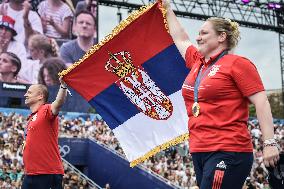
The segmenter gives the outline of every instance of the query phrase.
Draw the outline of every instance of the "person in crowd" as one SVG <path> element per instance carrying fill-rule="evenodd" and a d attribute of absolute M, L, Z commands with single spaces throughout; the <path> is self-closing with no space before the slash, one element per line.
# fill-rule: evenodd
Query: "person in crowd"
<path fill-rule="evenodd" d="M 43 29 L 41 21 L 39 15 L 35 12 L 31 10 L 31 6 L 28 0 L 9 0 L 9 3 L 5 3 L 5 1 L 4 0 L 0 6 L 0 15 L 7 15 L 11 17 L 16 21 L 15 25 L 15 29 L 18 34 L 15 38 L 17 41 L 21 43 L 26 45 L 27 43 L 28 38 L 33 34 L 38 33 L 43 33 Z"/>
<path fill-rule="evenodd" d="M 0 52 L 8 52 L 6 51 L 12 52 L 18 56 L 23 63 L 25 63 L 26 57 L 26 50 L 23 44 L 14 40 L 15 36 L 17 36 L 17 33 L 15 29 L 14 30 L 15 20 L 9 16 L 5 15 L 0 15 Z"/>
<path fill-rule="evenodd" d="M 56 41 L 54 39 L 46 37 L 45 35 L 41 34 L 35 34 L 30 37 L 28 43 L 28 48 L 30 56 L 31 59 L 28 59 L 28 63 L 26 67 L 23 69 L 22 73 L 22 77 L 30 82 L 30 83 L 35 84 L 38 82 L 38 75 L 39 71 L 42 66 L 45 59 L 47 58 L 54 57 L 58 57 L 59 53 L 59 48 Z"/>
<path fill-rule="evenodd" d="M 75 13 L 77 13 L 83 10 L 87 10 L 91 12 L 96 19 L 97 17 L 97 0 L 82 0 L 84 1 L 79 1 L 76 6 Z"/>
<path fill-rule="evenodd" d="M 96 20 L 94 16 L 88 11 L 84 10 L 80 12 L 79 12 L 75 15 L 74 30 L 77 36 L 77 38 L 68 42 L 64 43 L 63 44 L 60 49 L 60 55 L 65 62 L 71 64 L 77 61 L 95 44 L 96 44 L 97 40 L 97 39 L 93 37 L 96 32 Z"/>
<path fill-rule="evenodd" d="M 39 84 L 31 85 L 24 96 L 25 98 L 25 104 L 30 108 L 31 112 L 25 130 L 25 140 L 23 146 L 23 158 L 25 174 L 22 186 L 22 189 L 63 189 L 62 184 L 64 170 L 58 147 L 58 138 L 59 122 L 58 113 L 66 98 L 67 92 L 67 87 L 63 80 L 59 77 L 60 84 L 61 84 L 55 100 L 51 104 L 47 103 L 48 97 L 48 90 L 45 85 Z"/>
<path fill-rule="evenodd" d="M 170 5 L 169 0 L 162 0 L 163 6 L 167 11 L 166 15 L 170 33 L 178 49 L 185 61 L 187 66 L 191 71 L 185 80 L 182 88 L 182 92 L 185 102 L 189 119 L 188 124 L 190 138 L 189 147 L 192 157 L 198 185 L 200 189 L 217 188 L 222 188 L 241 189 L 246 178 L 249 174 L 253 163 L 253 148 L 250 134 L 247 127 L 249 103 L 253 103 L 256 109 L 256 113 L 259 121 L 264 143 L 263 148 L 264 165 L 274 167 L 279 159 L 279 153 L 276 140 L 274 138 L 274 130 L 270 106 L 261 80 L 256 68 L 251 61 L 243 57 L 232 54 L 232 49 L 237 45 L 240 35 L 238 24 L 228 19 L 214 17 L 207 19 L 200 29 L 196 39 L 197 43 L 197 48 L 193 45 L 184 29 L 178 21 Z"/>
<path fill-rule="evenodd" d="M 64 61 L 59 58 L 49 58 L 44 61 L 42 66 L 39 71 L 38 79 L 38 83 L 41 84 L 48 86 L 59 85 L 60 83 L 59 79 L 58 78 L 58 73 L 65 69 L 66 67 L 64 63 Z"/>
<path fill-rule="evenodd" d="M 71 10 L 68 5 L 61 0 L 44 0 L 39 4 L 38 8 L 38 12 L 42 20 L 44 30 L 44 34 L 49 37 L 59 39 L 65 39 L 70 37 L 71 23 L 73 15 L 72 11 Z"/>
<path fill-rule="evenodd" d="M 3 82 L 14 83 L 18 83 L 27 84 L 28 82 L 18 77 L 18 74 L 21 68 L 21 61 L 18 57 L 18 56 L 13 53 L 9 52 L 4 52 L 0 53 L 0 81 Z"/>

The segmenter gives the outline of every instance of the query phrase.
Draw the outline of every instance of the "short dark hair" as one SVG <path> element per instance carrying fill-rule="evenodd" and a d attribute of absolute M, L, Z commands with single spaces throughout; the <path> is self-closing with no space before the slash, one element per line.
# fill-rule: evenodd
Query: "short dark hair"
<path fill-rule="evenodd" d="M 21 68 L 21 61 L 19 57 L 15 54 L 11 52 L 4 52 L 0 53 L 1 54 L 5 54 L 9 55 L 11 61 L 13 65 L 15 65 L 17 68 L 16 72 L 12 73 L 14 74 L 14 77 L 15 75 L 16 77 L 19 72 Z"/>
<path fill-rule="evenodd" d="M 96 25 L 97 19 L 95 17 L 90 11 L 84 9 L 80 11 L 75 14 L 75 23 L 77 21 L 77 17 L 82 14 L 86 14 L 91 16 L 93 20 L 95 25 Z"/>

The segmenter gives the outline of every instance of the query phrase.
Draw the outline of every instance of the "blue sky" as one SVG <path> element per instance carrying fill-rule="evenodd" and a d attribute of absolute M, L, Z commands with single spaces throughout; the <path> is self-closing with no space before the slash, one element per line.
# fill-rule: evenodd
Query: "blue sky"
<path fill-rule="evenodd" d="M 241 40 L 238 46 L 235 50 L 235 54 L 241 55 L 251 60 L 256 66 L 262 79 L 264 86 L 266 90 L 275 89 L 280 89 L 281 87 L 280 55 L 279 48 L 279 44 L 278 33 L 269 31 L 266 31 L 241 27 Z M 110 33 L 113 28 L 118 24 L 117 9 L 110 7 L 100 6 L 99 9 L 99 41 L 105 36 Z M 199 27 L 202 25 L 203 21 L 199 21 L 195 20 L 180 18 L 181 23 L 186 29 L 191 39 L 191 41 L 195 43 L 195 39 L 198 33 Z M 121 10 L 123 20 L 127 17 L 127 10 Z"/>

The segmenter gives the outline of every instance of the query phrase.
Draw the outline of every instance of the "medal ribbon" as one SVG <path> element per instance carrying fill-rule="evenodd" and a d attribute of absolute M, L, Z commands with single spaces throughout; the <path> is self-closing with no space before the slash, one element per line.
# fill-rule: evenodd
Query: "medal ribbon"
<path fill-rule="evenodd" d="M 219 55 L 218 56 L 208 67 L 202 75 L 203 66 L 204 66 L 203 64 L 199 71 L 197 77 L 195 81 L 194 88 L 194 102 L 198 102 L 198 89 L 202 80 L 207 74 L 213 65 L 220 59 L 225 55 L 228 54 L 228 51 L 226 50 L 224 51 Z"/>

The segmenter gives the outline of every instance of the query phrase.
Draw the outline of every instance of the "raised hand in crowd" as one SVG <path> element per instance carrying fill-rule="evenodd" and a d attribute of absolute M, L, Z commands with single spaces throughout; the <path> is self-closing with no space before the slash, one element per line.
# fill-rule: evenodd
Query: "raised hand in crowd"
<path fill-rule="evenodd" d="M 7 0 L 3 0 L 0 6 L 0 15 L 7 15 L 7 11 L 8 7 L 7 4 L 4 4 L 8 2 Z"/>
<path fill-rule="evenodd" d="M 32 7 L 29 1 L 27 0 L 25 0 L 23 4 L 23 18 L 26 19 L 24 18 L 28 19 L 29 11 L 30 11 Z"/>
<path fill-rule="evenodd" d="M 10 40 L 4 37 L 0 37 L 0 53 L 7 51 L 7 50 Z M 1 33 L 3 33 L 0 29 L 0 36 L 4 35 Z"/>

